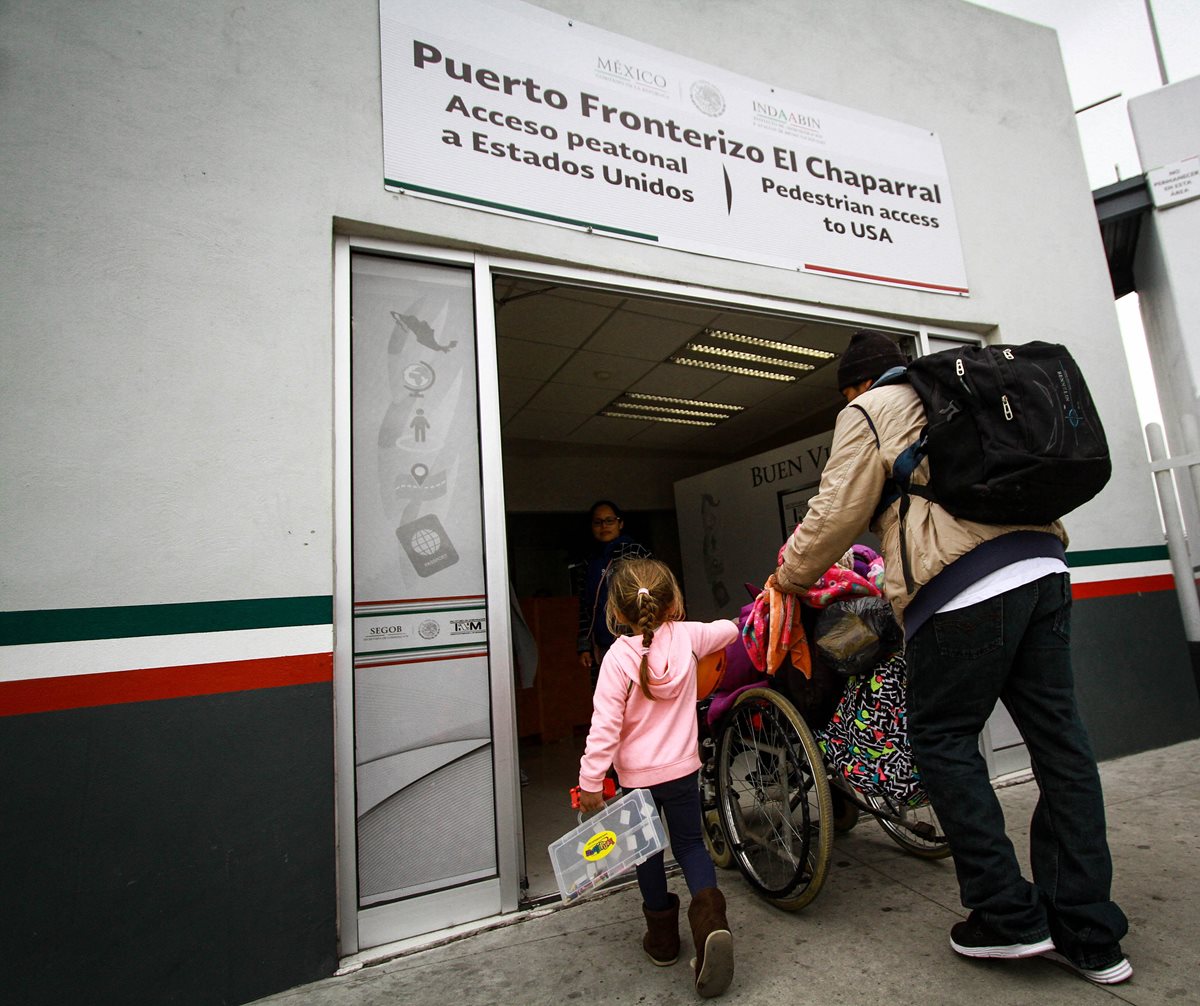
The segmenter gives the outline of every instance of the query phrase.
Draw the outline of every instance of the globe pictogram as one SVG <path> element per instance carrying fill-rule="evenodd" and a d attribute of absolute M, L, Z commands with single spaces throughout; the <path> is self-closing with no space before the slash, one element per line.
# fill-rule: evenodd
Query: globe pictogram
<path fill-rule="evenodd" d="M 436 532 L 427 528 L 423 528 L 414 532 L 410 540 L 413 550 L 423 556 L 430 557 L 436 555 L 442 546 L 441 536 Z"/>
<path fill-rule="evenodd" d="M 427 390 L 434 384 L 436 377 L 434 370 L 426 362 L 418 361 L 405 367 L 402 373 L 402 379 L 405 386 L 411 393 L 413 397 L 422 397 L 423 392 Z"/>

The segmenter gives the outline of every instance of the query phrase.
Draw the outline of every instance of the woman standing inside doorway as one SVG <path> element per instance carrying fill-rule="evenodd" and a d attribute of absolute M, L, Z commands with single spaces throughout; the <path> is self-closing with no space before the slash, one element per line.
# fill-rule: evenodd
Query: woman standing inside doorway
<path fill-rule="evenodd" d="M 589 671 L 593 690 L 596 685 L 600 664 L 615 638 L 606 626 L 607 580 L 613 564 L 625 558 L 651 558 L 651 552 L 624 533 L 624 517 L 619 507 L 610 500 L 599 500 L 590 507 L 591 530 L 596 546 L 594 554 L 589 558 L 580 596 L 577 649 L 581 666 Z"/>

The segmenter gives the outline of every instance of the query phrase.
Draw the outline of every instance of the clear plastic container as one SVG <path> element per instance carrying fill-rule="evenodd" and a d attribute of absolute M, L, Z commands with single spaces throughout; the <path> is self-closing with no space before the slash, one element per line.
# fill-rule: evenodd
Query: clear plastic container
<path fill-rule="evenodd" d="M 608 881 L 630 870 L 667 846 L 665 830 L 648 791 L 635 788 L 609 804 L 547 847 L 561 896 L 567 904 L 597 890 Z"/>

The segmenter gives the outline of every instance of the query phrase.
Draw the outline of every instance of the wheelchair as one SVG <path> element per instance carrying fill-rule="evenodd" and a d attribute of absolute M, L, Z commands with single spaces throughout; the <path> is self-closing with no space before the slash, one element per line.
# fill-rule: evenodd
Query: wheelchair
<path fill-rule="evenodd" d="M 706 695 L 700 682 L 698 710 L 702 766 L 700 780 L 705 840 L 710 855 L 719 868 L 737 867 L 748 883 L 770 903 L 788 912 L 802 909 L 818 895 L 827 877 L 835 833 L 850 830 L 863 812 L 875 818 L 885 833 L 907 853 L 923 859 L 942 859 L 951 853 L 931 805 L 912 807 L 854 789 L 837 771 L 828 770 L 814 735 L 795 705 L 769 678 L 735 684 L 730 690 Z"/>

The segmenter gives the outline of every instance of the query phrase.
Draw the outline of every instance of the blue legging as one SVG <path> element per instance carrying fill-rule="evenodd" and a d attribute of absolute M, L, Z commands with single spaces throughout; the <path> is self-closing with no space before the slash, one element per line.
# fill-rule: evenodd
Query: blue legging
<path fill-rule="evenodd" d="M 716 886 L 715 868 L 704 844 L 702 832 L 703 825 L 697 771 L 683 777 L 647 787 L 669 829 L 671 849 L 682 870 L 690 892 L 693 896 L 699 891 Z M 670 906 L 663 853 L 659 852 L 636 867 L 637 879 L 646 909 L 653 911 L 662 911 Z"/>

